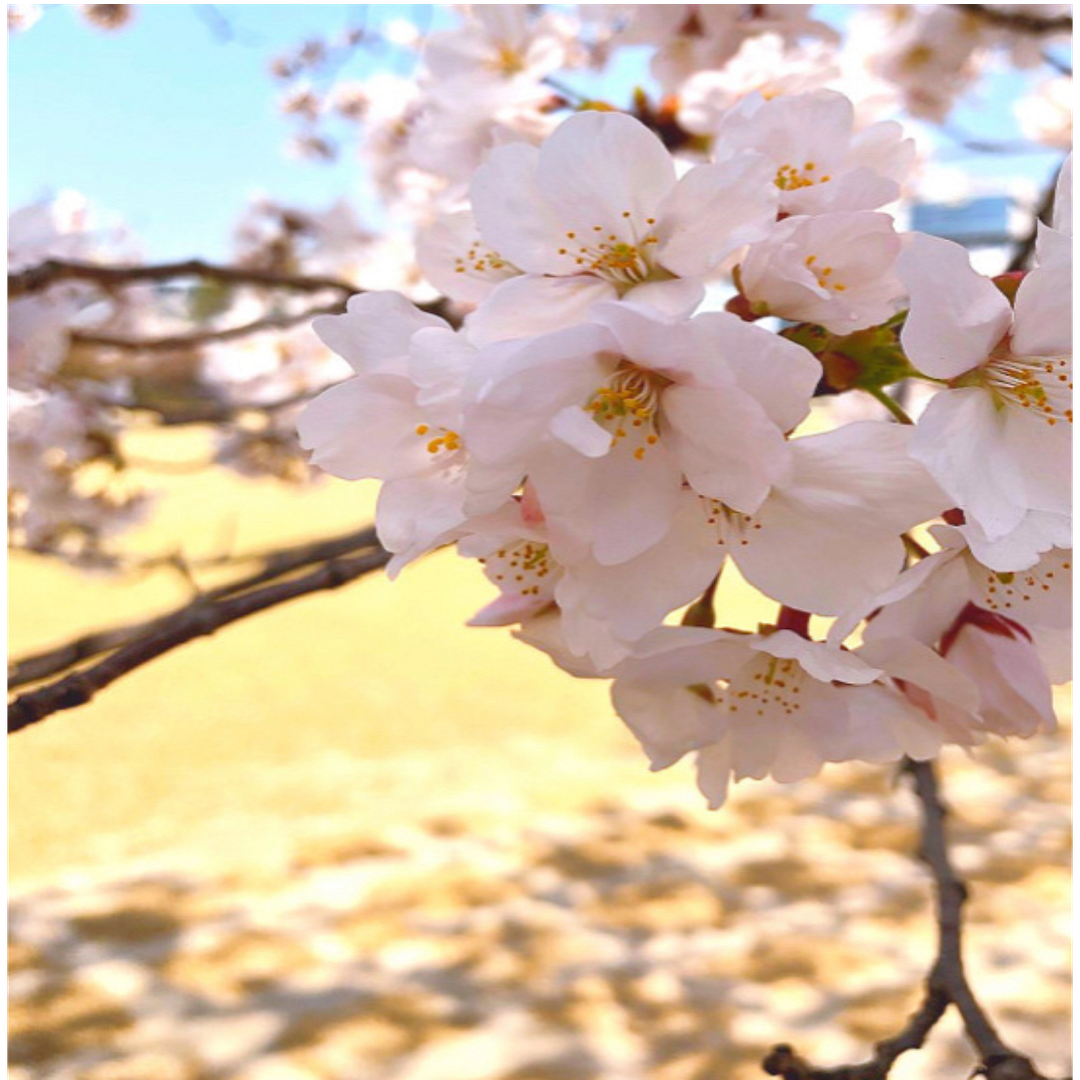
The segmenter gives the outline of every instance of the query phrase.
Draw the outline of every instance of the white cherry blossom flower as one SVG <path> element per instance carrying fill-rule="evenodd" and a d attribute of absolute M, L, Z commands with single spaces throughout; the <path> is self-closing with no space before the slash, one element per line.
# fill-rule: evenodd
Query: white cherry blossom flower
<path fill-rule="evenodd" d="M 351 480 L 369 478 L 384 480 L 375 518 L 380 540 L 395 556 L 389 567 L 392 574 L 411 559 L 441 543 L 450 531 L 464 522 L 466 451 L 463 445 L 461 391 L 474 350 L 441 319 L 419 311 L 396 293 L 369 293 L 351 298 L 345 315 L 320 317 L 314 327 L 325 344 L 347 360 L 357 375 L 325 391 L 307 405 L 297 422 L 301 445 L 312 450 L 312 463 L 339 477 Z"/>
<path fill-rule="evenodd" d="M 1026 274 L 1016 294 L 1014 308 L 994 284 L 971 269 L 966 251 L 949 241 L 913 233 L 897 263 L 897 272 L 908 288 L 912 304 L 900 339 L 911 362 L 924 375 L 948 382 L 949 388 L 934 396 L 919 420 L 911 450 L 989 542 L 1000 541 L 1022 525 L 1030 511 L 1068 516 L 1071 504 L 1071 264 L 1055 261 Z"/>
<path fill-rule="evenodd" d="M 789 320 L 813 322 L 840 336 L 885 322 L 897 311 L 904 289 L 892 269 L 900 248 L 900 238 L 895 232 L 891 218 L 887 214 L 858 211 L 791 217 L 779 222 L 766 239 L 751 246 L 739 268 L 739 288 L 757 313 L 775 315 Z"/>
<path fill-rule="evenodd" d="M 664 536 L 686 479 L 695 491 L 750 514 L 759 507 L 771 486 L 789 475 L 792 457 L 783 436 L 805 417 L 820 368 L 807 351 L 725 313 L 708 313 L 689 320 L 671 319 L 630 303 L 595 304 L 592 323 L 481 352 L 474 377 L 473 403 L 466 408 L 466 424 L 471 452 L 480 460 L 529 477 L 536 488 L 556 542 L 572 563 L 587 549 L 605 566 L 623 562 L 644 552 Z"/>
<path fill-rule="evenodd" d="M 780 190 L 779 211 L 789 215 L 807 215 L 827 212 L 872 210 L 896 199 L 915 152 L 914 141 L 904 138 L 900 124 L 887 120 L 856 131 L 854 107 L 848 98 L 838 92 L 822 89 L 811 93 L 791 94 L 768 100 L 753 94 L 727 113 L 718 128 L 714 157 L 718 162 L 751 150 L 766 155 L 776 168 L 775 183 Z"/>
<path fill-rule="evenodd" d="M 865 662 L 856 654 L 811 641 L 788 629 L 753 635 L 663 626 L 644 640 L 635 655 L 607 673 L 615 677 L 612 692 L 614 706 L 642 744 L 655 769 L 664 768 L 691 750 L 697 750 L 698 784 L 714 810 L 725 801 L 730 780 L 771 777 L 780 782 L 793 782 L 816 774 L 825 763 L 850 760 L 891 761 L 906 754 L 920 759 L 934 756 L 945 740 L 945 730 L 905 698 L 890 680 L 889 672 Z M 937 657 L 919 669 L 918 679 L 944 694 L 957 694 L 957 679 Z M 915 663 L 903 668 L 908 675 L 915 674 Z"/>
<path fill-rule="evenodd" d="M 704 294 L 701 279 L 741 244 L 763 236 L 775 217 L 777 192 L 766 160 L 748 153 L 722 165 L 698 165 L 677 180 L 674 161 L 659 139 L 637 120 L 621 114 L 591 111 L 571 116 L 537 149 L 520 143 L 498 148 L 477 173 L 471 188 L 473 213 L 486 247 L 526 272 L 496 289 L 469 321 L 475 339 L 492 340 L 513 328 L 516 317 L 519 337 L 578 322 L 590 302 L 622 297 L 684 315 L 691 312 Z M 499 324 L 499 333 L 492 332 L 489 324 Z"/>

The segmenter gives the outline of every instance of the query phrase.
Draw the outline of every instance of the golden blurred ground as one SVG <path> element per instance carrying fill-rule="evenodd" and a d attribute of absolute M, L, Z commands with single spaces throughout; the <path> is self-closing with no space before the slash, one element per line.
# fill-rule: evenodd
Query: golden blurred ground
<path fill-rule="evenodd" d="M 10 875 L 15 886 L 77 868 L 170 853 L 235 868 L 288 858 L 313 842 L 452 811 L 495 815 L 572 807 L 625 783 L 685 788 L 688 775 L 649 777 L 641 751 L 610 710 L 606 684 L 571 679 L 504 630 L 467 628 L 464 621 L 493 594 L 475 565 L 443 551 L 407 569 L 395 583 L 377 574 L 337 592 L 303 598 L 180 648 L 115 684 L 85 707 L 56 716 L 10 740 Z M 371 520 L 375 486 L 327 479 L 313 488 L 293 490 L 217 471 L 146 478 L 165 492 L 151 525 L 136 538 L 145 552 L 180 546 L 187 555 L 250 549 L 332 535 Z M 14 558 L 9 571 L 10 653 L 15 656 L 88 630 L 142 617 L 183 601 L 190 587 L 169 571 L 132 583 L 85 575 L 40 559 Z M 196 460 L 204 450 L 196 435 L 146 435 L 135 449 L 156 460 Z M 770 616 L 745 586 L 733 581 L 728 609 L 751 621 Z"/>

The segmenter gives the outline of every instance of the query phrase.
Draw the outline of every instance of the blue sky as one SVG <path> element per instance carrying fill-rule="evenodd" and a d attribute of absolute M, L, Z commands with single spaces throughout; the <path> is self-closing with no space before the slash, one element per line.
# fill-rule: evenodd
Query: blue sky
<path fill-rule="evenodd" d="M 209 5 L 139 5 L 133 24 L 116 33 L 105 33 L 85 25 L 71 5 L 52 5 L 31 31 L 9 37 L 9 204 L 14 207 L 68 187 L 83 192 L 97 206 L 120 213 L 139 238 L 147 258 L 164 259 L 196 255 L 226 257 L 233 224 L 251 195 L 262 191 L 288 204 L 324 207 L 344 194 L 366 205 L 361 167 L 349 149 L 331 166 L 289 159 L 283 149 L 293 128 L 275 109 L 280 87 L 267 73 L 270 59 L 312 36 L 332 37 L 359 21 L 373 29 L 401 16 L 426 26 L 450 25 L 456 16 L 433 5 L 335 4 L 218 5 L 240 40 L 222 41 L 210 27 Z M 1007 73 L 991 80 L 980 101 L 957 110 L 956 125 L 975 136 L 1002 139 L 1015 134 L 1008 105 L 1023 77 Z M 359 51 L 342 71 L 350 78 L 362 78 L 387 62 Z M 1052 169 L 1059 155 L 1043 155 L 1019 162 L 1020 169 L 1039 179 Z M 973 161 L 980 171 L 1017 170 L 1017 163 L 982 157 Z M 841 23 L 847 5 L 820 5 L 819 17 Z M 630 86 L 636 58 L 627 56 L 614 85 Z M 408 74 L 415 60 L 399 53 L 395 62 L 399 73 Z M 972 164 L 972 159 L 954 156 L 950 163 Z"/>

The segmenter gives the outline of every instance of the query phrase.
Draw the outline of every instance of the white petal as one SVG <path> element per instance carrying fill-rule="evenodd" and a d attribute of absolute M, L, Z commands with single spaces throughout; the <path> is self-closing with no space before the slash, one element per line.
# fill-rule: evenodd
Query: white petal
<path fill-rule="evenodd" d="M 671 429 L 665 436 L 694 490 L 744 513 L 752 513 L 760 507 L 772 484 L 782 482 L 790 475 L 791 463 L 790 450 L 778 428 L 771 422 L 754 399 L 737 389 L 711 390 L 674 385 L 665 391 L 662 404 L 663 420 Z"/>
<path fill-rule="evenodd" d="M 540 150 L 537 174 L 540 187 L 565 223 L 565 229 L 589 240 L 596 226 L 623 239 L 638 239 L 626 229 L 644 224 L 676 181 L 673 159 L 655 134 L 634 118 L 615 112 L 586 111 L 570 117 L 548 138 Z"/>
<path fill-rule="evenodd" d="M 850 652 L 832 647 L 825 643 L 810 641 L 789 630 L 780 630 L 751 642 L 750 648 L 779 658 L 796 660 L 802 668 L 816 680 L 826 683 L 834 681 L 860 685 L 872 682 L 882 674 L 880 670 L 870 666 Z"/>
<path fill-rule="evenodd" d="M 1004 438 L 1007 407 L 998 411 L 988 391 L 972 387 L 941 392 L 932 399 L 921 416 L 911 441 L 911 456 L 924 464 L 934 478 L 970 519 L 978 523 L 990 539 L 998 539 L 1016 528 L 1022 521 L 1027 505 L 1024 477 Z M 1043 426 L 1030 420 L 1029 426 Z"/>
<path fill-rule="evenodd" d="M 477 345 L 535 336 L 574 326 L 587 321 L 593 304 L 618 298 L 616 287 L 600 278 L 587 275 L 568 277 L 540 277 L 530 274 L 512 278 L 497 286 L 466 320 L 467 336 Z"/>
<path fill-rule="evenodd" d="M 345 314 L 321 316 L 313 320 L 312 326 L 319 338 L 334 352 L 341 356 L 359 373 L 384 373 L 405 374 L 409 341 L 416 332 L 425 327 L 447 327 L 445 320 L 421 311 L 403 296 L 394 292 L 373 292 L 353 296 L 348 301 Z"/>
<path fill-rule="evenodd" d="M 768 159 L 756 153 L 748 153 L 719 164 L 694 166 L 681 178 L 659 208 L 656 234 L 659 240 L 657 258 L 665 268 L 680 276 L 704 275 L 715 268 L 729 254 L 741 245 L 763 238 L 776 217 L 777 189 L 772 182 L 774 170 Z"/>
<path fill-rule="evenodd" d="M 917 233 L 908 236 L 894 269 L 910 294 L 910 310 L 901 335 L 903 347 L 913 365 L 924 374 L 934 378 L 951 379 L 982 364 L 1009 329 L 1012 322 L 1012 310 L 1008 301 L 993 283 L 972 269 L 966 250 L 953 242 Z"/>

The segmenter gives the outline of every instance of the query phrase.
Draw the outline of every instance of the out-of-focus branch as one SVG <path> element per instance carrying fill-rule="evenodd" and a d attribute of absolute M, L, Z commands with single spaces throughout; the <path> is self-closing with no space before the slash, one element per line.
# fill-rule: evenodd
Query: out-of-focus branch
<path fill-rule="evenodd" d="M 789 1044 L 777 1044 L 761 1064 L 766 1074 L 787 1080 L 886 1080 L 895 1061 L 905 1052 L 922 1047 L 934 1026 L 950 1006 L 956 1006 L 968 1037 L 981 1058 L 977 1073 L 991 1080 L 1045 1080 L 1029 1060 L 1004 1043 L 968 983 L 962 960 L 962 913 L 968 890 L 953 868 L 949 855 L 945 827 L 947 811 L 940 797 L 938 781 L 933 762 L 904 761 L 903 770 L 912 777 L 922 813 L 922 833 L 918 854 L 929 868 L 935 884 L 938 951 L 926 982 L 924 999 L 898 1034 L 876 1044 L 873 1057 L 866 1062 L 819 1069 L 802 1059 Z"/>
<path fill-rule="evenodd" d="M 120 337 L 86 331 L 71 332 L 70 339 L 73 344 L 140 352 L 169 351 L 202 346 L 206 344 L 229 341 L 270 330 L 288 329 L 321 315 L 342 313 L 345 305 L 340 301 L 334 303 L 314 306 L 297 313 L 268 315 L 237 326 L 188 334 L 143 339 Z"/>
<path fill-rule="evenodd" d="M 309 566 L 362 551 L 382 555 L 374 528 L 367 527 L 338 536 L 282 548 L 208 560 L 208 565 L 220 565 L 224 562 L 258 562 L 262 564 L 255 573 L 203 592 L 195 603 L 203 605 L 241 594 Z M 13 689 L 60 674 L 94 657 L 128 645 L 164 629 L 189 607 L 149 619 L 84 635 L 57 647 L 25 656 L 9 665 L 8 688 Z M 159 561 L 158 566 L 178 565 L 178 559 L 174 556 Z M 183 565 L 188 571 L 206 563 L 188 564 Z"/>
<path fill-rule="evenodd" d="M 259 286 L 305 292 L 332 290 L 348 295 L 361 291 L 349 282 L 327 277 L 287 274 L 242 267 L 213 264 L 199 259 L 149 265 L 114 266 L 75 261 L 48 259 L 39 264 L 9 275 L 8 299 L 41 291 L 59 282 L 67 280 L 83 281 L 111 288 L 137 282 L 161 282 L 186 277 L 192 277 L 240 285 Z"/>
<path fill-rule="evenodd" d="M 1054 56 L 1051 52 L 1047 51 L 1042 54 L 1042 61 L 1063 76 L 1073 77 L 1073 66 L 1061 58 Z"/>
<path fill-rule="evenodd" d="M 360 555 L 330 560 L 306 575 L 216 601 L 201 598 L 162 620 L 156 630 L 121 647 L 98 663 L 19 696 L 8 706 L 8 733 L 15 733 L 57 712 L 86 704 L 99 692 L 119 679 L 156 658 L 198 637 L 209 635 L 234 622 L 301 596 L 339 587 L 382 567 L 389 561 L 390 553 L 380 549 Z"/>
<path fill-rule="evenodd" d="M 1060 165 L 1043 191 L 1038 205 L 1033 214 L 1029 229 L 1017 242 L 1007 268 L 1007 272 L 1015 272 L 1025 268 L 1034 250 L 1038 234 L 1039 221 L 1048 219 L 1054 205 L 1056 186 L 1061 167 Z"/>
<path fill-rule="evenodd" d="M 1035 36 L 1068 33 L 1072 28 L 1072 15 L 1047 17 L 1033 16 L 1018 10 L 1003 11 L 991 5 L 979 4 L 955 4 L 949 6 L 966 14 L 974 16 L 993 26 Z"/>

